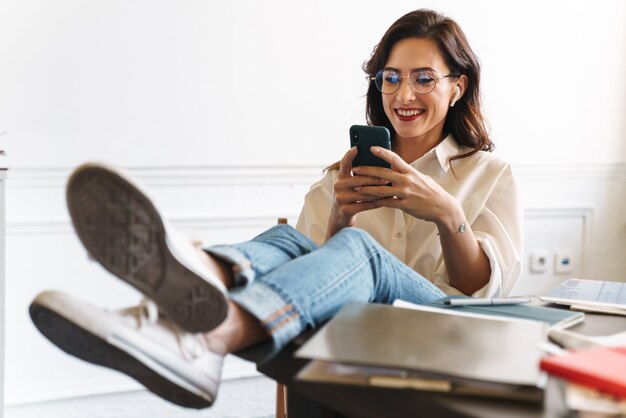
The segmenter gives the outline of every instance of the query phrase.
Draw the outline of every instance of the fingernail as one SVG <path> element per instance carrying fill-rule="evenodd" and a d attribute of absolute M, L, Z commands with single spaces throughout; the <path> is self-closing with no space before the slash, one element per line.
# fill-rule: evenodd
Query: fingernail
<path fill-rule="evenodd" d="M 380 153 L 380 147 L 376 146 L 372 146 L 374 147 L 371 147 L 371 151 L 376 154 Z"/>
<path fill-rule="evenodd" d="M 362 186 L 356 186 L 358 187 L 354 187 L 354 191 L 359 192 L 362 188 Z"/>
<path fill-rule="evenodd" d="M 360 167 L 353 167 L 353 172 L 357 172 L 357 174 L 360 170 Z"/>

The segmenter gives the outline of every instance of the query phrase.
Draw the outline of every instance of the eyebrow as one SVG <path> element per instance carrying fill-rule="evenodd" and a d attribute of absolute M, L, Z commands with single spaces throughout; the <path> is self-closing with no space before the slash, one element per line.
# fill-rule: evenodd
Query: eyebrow
<path fill-rule="evenodd" d="M 433 71 L 437 72 L 438 71 L 433 68 L 429 67 L 418 67 L 420 68 L 415 68 L 411 70 L 411 72 L 416 71 Z M 400 73 L 401 71 L 402 70 L 392 67 L 385 67 L 384 70 L 390 70 L 395 71 Z"/>

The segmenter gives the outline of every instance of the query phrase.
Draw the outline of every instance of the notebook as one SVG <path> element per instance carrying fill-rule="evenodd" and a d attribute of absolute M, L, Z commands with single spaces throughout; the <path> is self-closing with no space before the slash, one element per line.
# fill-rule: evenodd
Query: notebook
<path fill-rule="evenodd" d="M 555 328 L 566 328 L 583 321 L 585 317 L 585 313 L 562 309 L 526 304 L 499 305 L 481 306 L 474 305 L 470 306 L 455 306 L 447 305 L 445 302 L 450 299 L 470 298 L 466 296 L 447 296 L 428 305 L 433 307 L 455 311 L 461 313 L 471 313 L 485 315 L 499 316 L 542 321 Z M 420 305 L 411 304 L 410 302 L 400 301 L 395 301 L 394 306 L 415 307 L 419 308 Z"/>
<path fill-rule="evenodd" d="M 541 369 L 560 378 L 620 397 L 626 399 L 626 347 L 594 347 L 590 348 L 572 351 L 566 354 L 547 357 L 540 362 Z"/>
<path fill-rule="evenodd" d="M 620 282 L 593 280 L 570 278 L 560 283 L 558 287 L 550 291 L 546 294 L 540 297 L 541 300 L 558 304 L 567 305 L 583 310 L 590 310 L 618 314 L 626 314 L 626 283 Z"/>
<path fill-rule="evenodd" d="M 548 327 L 544 322 L 513 318 L 457 315 L 454 311 L 443 310 L 437 312 L 399 308 L 387 305 L 354 303 L 344 308 L 296 352 L 296 356 L 345 366 L 361 366 L 378 368 L 376 373 L 363 369 L 349 379 L 343 379 L 345 383 L 359 384 L 354 380 L 362 379 L 360 384 L 397 385 L 411 387 L 434 385 L 433 387 L 445 388 L 445 381 L 450 389 L 441 391 L 457 392 L 463 386 L 477 388 L 481 386 L 498 387 L 501 394 L 513 393 L 520 388 L 533 392 L 538 400 L 545 379 L 538 367 L 542 353 L 538 345 L 544 341 Z M 298 378 L 311 380 L 332 381 L 322 375 L 341 376 L 325 365 L 313 363 L 302 371 Z"/>

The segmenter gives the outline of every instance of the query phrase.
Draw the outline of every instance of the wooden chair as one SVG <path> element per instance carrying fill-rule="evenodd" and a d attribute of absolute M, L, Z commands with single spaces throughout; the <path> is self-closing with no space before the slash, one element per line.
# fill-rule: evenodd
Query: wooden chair
<path fill-rule="evenodd" d="M 276 418 L 287 418 L 287 388 L 284 384 L 277 383 L 276 404 Z"/>
<path fill-rule="evenodd" d="M 276 400 L 276 418 L 287 418 L 287 387 L 281 383 L 277 383 Z M 287 218 L 278 218 L 277 224 L 287 224 L 288 222 Z"/>

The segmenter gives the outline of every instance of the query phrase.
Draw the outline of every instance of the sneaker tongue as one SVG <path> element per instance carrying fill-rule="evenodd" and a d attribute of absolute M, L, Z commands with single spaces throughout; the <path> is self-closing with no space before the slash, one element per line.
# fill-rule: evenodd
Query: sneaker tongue
<path fill-rule="evenodd" d="M 130 307 L 116 312 L 118 319 L 135 329 L 144 338 L 151 340 L 161 346 L 166 347 L 173 352 L 179 353 L 187 360 L 192 361 L 204 355 L 208 350 L 202 334 L 196 334 L 185 331 L 178 326 L 159 311 L 158 305 L 151 299 L 145 298 L 136 306 Z"/>
<path fill-rule="evenodd" d="M 196 334 L 186 333 L 181 333 L 178 337 L 180 349 L 184 356 L 187 360 L 192 360 L 201 356 L 206 352 L 206 348 L 201 339 L 200 335 Z"/>

